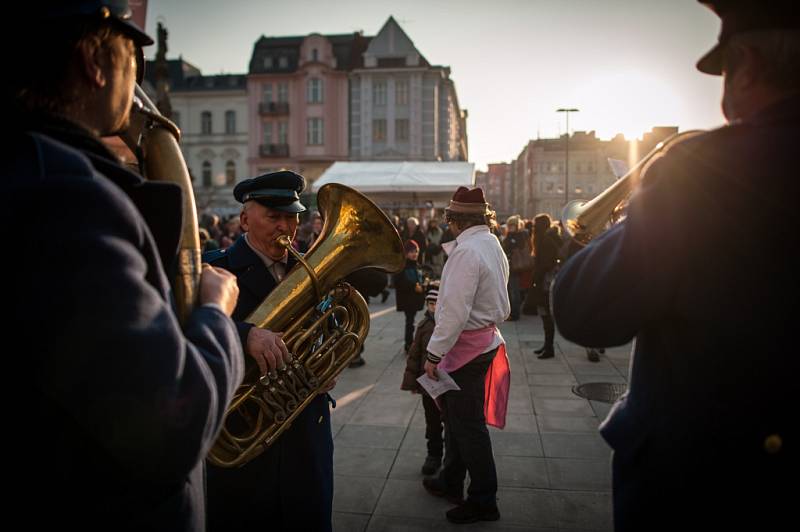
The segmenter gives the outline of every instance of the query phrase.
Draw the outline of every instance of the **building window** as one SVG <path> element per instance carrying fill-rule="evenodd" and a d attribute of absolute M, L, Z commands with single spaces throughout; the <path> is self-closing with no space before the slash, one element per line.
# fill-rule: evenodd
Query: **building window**
<path fill-rule="evenodd" d="M 280 121 L 282 122 L 278 122 L 278 144 L 287 144 L 288 132 L 288 122 L 284 121 Z"/>
<path fill-rule="evenodd" d="M 284 82 L 278 83 L 278 102 L 284 103 L 288 102 L 288 83 Z"/>
<path fill-rule="evenodd" d="M 554 183 L 552 182 L 547 182 L 545 186 L 545 190 L 548 192 L 552 192 L 554 189 Z"/>
<path fill-rule="evenodd" d="M 174 111 L 173 110 L 171 119 L 174 124 L 179 128 L 180 128 L 180 113 L 176 111 Z"/>
<path fill-rule="evenodd" d="M 373 97 L 374 105 L 382 106 L 386 106 L 386 81 L 376 81 L 373 86 Z"/>
<path fill-rule="evenodd" d="M 266 85 L 263 88 L 263 103 L 271 103 L 273 100 L 273 86 L 271 83 Z"/>
<path fill-rule="evenodd" d="M 312 61 L 317 62 L 318 60 L 318 51 L 315 47 L 313 50 L 312 48 L 311 59 Z"/>
<path fill-rule="evenodd" d="M 373 122 L 373 141 L 378 142 L 384 142 L 386 139 L 386 119 L 374 119 Z"/>
<path fill-rule="evenodd" d="M 307 120 L 307 145 L 323 145 L 323 120 L 320 118 L 312 118 Z"/>
<path fill-rule="evenodd" d="M 208 111 L 204 111 L 201 115 L 201 134 L 208 135 L 212 134 L 212 114 Z"/>
<path fill-rule="evenodd" d="M 233 185 L 236 181 L 236 166 L 234 161 L 228 160 L 225 167 L 226 185 Z"/>
<path fill-rule="evenodd" d="M 263 123 L 263 144 L 267 145 L 272 144 L 272 132 L 273 128 L 271 122 Z"/>
<path fill-rule="evenodd" d="M 269 56 L 268 56 L 264 58 L 264 66 L 266 69 L 270 69 L 274 66 L 273 62 L 273 58 Z"/>
<path fill-rule="evenodd" d="M 284 56 L 280 56 L 282 57 L 279 57 L 278 62 L 279 68 L 284 69 L 288 67 L 288 58 Z"/>
<path fill-rule="evenodd" d="M 203 187 L 212 187 L 212 167 L 210 161 L 204 161 L 202 164 L 202 181 Z"/>
<path fill-rule="evenodd" d="M 395 122 L 395 135 L 397 141 L 408 141 L 409 137 L 409 119 L 397 119 Z"/>
<path fill-rule="evenodd" d="M 225 114 L 225 130 L 226 134 L 236 134 L 236 116 L 235 111 L 231 110 L 227 110 Z"/>
<path fill-rule="evenodd" d="M 307 103 L 323 103 L 323 80 L 317 78 L 313 78 L 308 80 L 307 85 Z"/>
<path fill-rule="evenodd" d="M 408 99 L 409 91 L 408 82 L 405 80 L 398 80 L 395 85 L 396 101 L 396 105 L 408 105 Z"/>

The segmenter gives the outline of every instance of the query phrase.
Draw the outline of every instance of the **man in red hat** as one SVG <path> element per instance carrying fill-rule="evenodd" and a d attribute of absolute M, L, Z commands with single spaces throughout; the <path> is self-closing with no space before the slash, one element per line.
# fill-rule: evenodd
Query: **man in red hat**
<path fill-rule="evenodd" d="M 503 338 L 496 326 L 510 315 L 510 306 L 507 287 L 509 275 L 509 264 L 498 239 L 488 230 L 492 213 L 481 189 L 459 187 L 446 211 L 446 219 L 457 239 L 442 245 L 449 258 L 443 268 L 435 317 L 436 324 L 427 348 L 426 374 L 435 380 L 440 370 L 447 372 L 459 386 L 459 390 L 448 391 L 439 397 L 446 428 L 444 465 L 438 477 L 425 478 L 423 484 L 430 494 L 442 497 L 458 505 L 445 514 L 448 520 L 457 524 L 497 520 L 500 516 L 496 503 L 497 477 L 487 423 L 500 428 L 504 427 L 510 376 Z M 467 500 L 463 500 L 464 482 L 467 471 L 470 477 Z"/>
<path fill-rule="evenodd" d="M 721 0 L 708 2 L 723 21 L 718 43 L 697 64 L 699 70 L 724 77 L 723 109 L 730 125 L 672 143 L 645 168 L 640 188 L 628 203 L 627 218 L 568 260 L 557 276 L 552 295 L 554 318 L 563 337 L 580 344 L 606 348 L 634 341 L 628 393 L 617 402 L 599 430 L 613 450 L 613 493 L 615 528 L 621 531 L 666 530 L 775 530 L 793 521 L 798 467 L 798 431 L 795 390 L 797 386 L 798 260 L 782 229 L 800 226 L 796 202 L 800 188 L 797 161 L 797 136 L 800 125 L 800 35 L 796 4 L 784 1 Z"/>

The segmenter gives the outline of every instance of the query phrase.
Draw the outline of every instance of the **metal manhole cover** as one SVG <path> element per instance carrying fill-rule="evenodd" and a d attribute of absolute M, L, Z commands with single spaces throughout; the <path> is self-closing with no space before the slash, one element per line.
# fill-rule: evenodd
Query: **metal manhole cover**
<path fill-rule="evenodd" d="M 574 386 L 572 390 L 576 395 L 592 400 L 609 403 L 614 403 L 620 396 L 626 392 L 627 388 L 626 384 L 598 382 L 592 382 Z"/>

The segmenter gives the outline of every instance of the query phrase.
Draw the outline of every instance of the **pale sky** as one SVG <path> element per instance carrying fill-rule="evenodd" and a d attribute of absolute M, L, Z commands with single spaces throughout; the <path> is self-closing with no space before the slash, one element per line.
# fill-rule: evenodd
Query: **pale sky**
<path fill-rule="evenodd" d="M 654 126 L 677 126 L 681 129 L 714 128 L 725 123 L 719 105 L 722 89 L 721 78 L 698 73 L 693 64 L 714 44 L 719 30 L 719 18 L 695 0 L 225 0 L 148 0 L 146 31 L 155 37 L 157 21 L 168 29 L 168 58 L 182 56 L 205 74 L 246 73 L 254 45 L 259 36 L 302 36 L 310 33 L 339 34 L 363 30 L 365 35 L 375 36 L 391 14 L 431 64 L 450 66 L 461 108 L 468 110 L 469 159 L 481 171 L 491 162 L 509 162 L 517 157 L 529 139 L 556 137 L 565 131 L 565 114 L 555 112 L 559 108 L 577 108 L 581 111 L 569 114 L 570 130 L 596 131 L 599 138 L 608 139 L 620 132 L 633 139 Z M 155 46 L 146 51 L 149 58 L 155 54 Z"/>

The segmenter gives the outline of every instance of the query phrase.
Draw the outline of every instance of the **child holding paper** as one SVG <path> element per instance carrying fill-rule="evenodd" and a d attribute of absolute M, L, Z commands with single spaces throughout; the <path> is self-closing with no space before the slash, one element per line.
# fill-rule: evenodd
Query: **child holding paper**
<path fill-rule="evenodd" d="M 443 424 L 440 411 L 435 402 L 422 388 L 416 379 L 424 373 L 424 365 L 427 353 L 426 347 L 434 329 L 435 323 L 434 318 L 438 293 L 438 285 L 434 285 L 425 295 L 426 311 L 423 320 L 418 323 L 411 346 L 408 351 L 407 364 L 401 386 L 401 390 L 408 390 L 414 393 L 421 393 L 426 422 L 427 456 L 421 471 L 425 475 L 434 475 L 441 465 L 444 445 L 443 438 Z"/>

